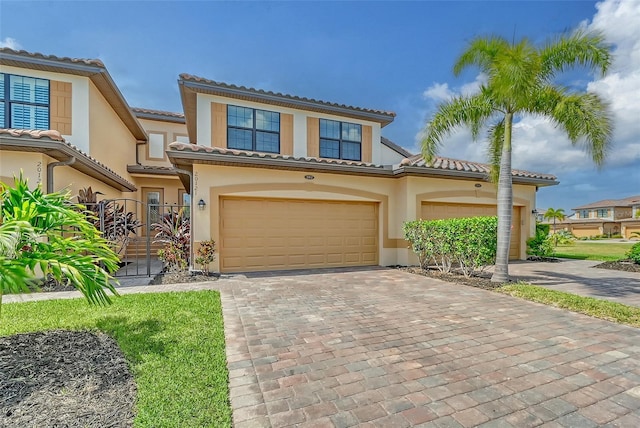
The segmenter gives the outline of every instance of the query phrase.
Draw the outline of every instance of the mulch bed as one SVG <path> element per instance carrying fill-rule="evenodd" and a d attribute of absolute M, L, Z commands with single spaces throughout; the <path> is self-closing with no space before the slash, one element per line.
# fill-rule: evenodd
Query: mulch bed
<path fill-rule="evenodd" d="M 407 267 L 397 266 L 396 268 L 400 270 L 414 274 L 440 279 L 445 281 L 490 290 L 498 288 L 504 284 L 491 282 L 491 274 L 483 273 L 475 276 L 467 277 L 461 274 L 455 273 L 443 273 L 436 269 L 421 270 L 421 268 L 412 266 Z"/>
<path fill-rule="evenodd" d="M 104 333 L 78 332 L 57 330 L 53 331 L 14 335 L 0 338 L 0 427 L 133 427 L 136 386 L 125 359 L 116 341 Z"/>
<path fill-rule="evenodd" d="M 617 261 L 610 261 L 599 264 L 593 267 L 598 268 L 614 270 L 640 273 L 640 264 L 636 264 L 631 260 L 619 260 Z"/>
<path fill-rule="evenodd" d="M 171 284 L 182 283 L 215 281 L 219 279 L 219 274 L 213 273 L 206 274 L 201 272 L 169 272 L 165 271 L 156 275 L 151 282 L 152 285 Z"/>

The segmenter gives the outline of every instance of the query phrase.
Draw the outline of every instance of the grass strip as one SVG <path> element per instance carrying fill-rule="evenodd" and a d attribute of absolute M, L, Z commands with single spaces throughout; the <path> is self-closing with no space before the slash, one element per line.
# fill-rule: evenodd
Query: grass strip
<path fill-rule="evenodd" d="M 223 323 L 219 292 L 213 291 L 189 292 L 127 295 L 114 299 L 114 304 L 107 307 L 91 307 L 82 299 L 3 304 L 0 322 L 0 336 L 56 329 L 83 330 L 100 330 L 110 335 L 117 341 L 129 363 L 138 388 L 135 427 L 175 427 L 180 426 L 231 427 L 231 410 L 229 402 Z"/>
<path fill-rule="evenodd" d="M 495 291 L 528 300 L 553 306 L 588 315 L 610 321 L 635 327 L 640 327 L 640 308 L 594 298 L 579 296 L 574 294 L 553 290 L 538 286 L 522 283 L 506 285 L 496 289 Z"/>

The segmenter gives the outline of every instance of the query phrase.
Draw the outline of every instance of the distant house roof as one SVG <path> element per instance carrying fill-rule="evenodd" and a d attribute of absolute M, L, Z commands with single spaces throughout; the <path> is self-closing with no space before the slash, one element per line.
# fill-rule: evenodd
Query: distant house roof
<path fill-rule="evenodd" d="M 420 167 L 429 169 L 455 172 L 463 174 L 464 173 L 477 174 L 483 177 L 487 177 L 491 169 L 490 165 L 482 163 L 442 157 L 435 157 L 431 163 L 427 164 L 422 155 L 419 154 L 402 160 L 401 165 L 413 167 Z M 512 169 L 512 175 L 514 180 L 520 179 L 523 180 L 540 180 L 542 185 L 544 183 L 548 185 L 558 184 L 554 175 L 515 169 Z"/>
<path fill-rule="evenodd" d="M 34 130 L 0 129 L 0 151 L 5 150 L 24 152 L 34 152 L 43 153 L 59 161 L 67 161 L 74 156 L 75 162 L 70 167 L 99 180 L 121 191 L 137 191 L 136 186 L 102 163 L 65 141 L 61 134 L 55 130 Z"/>
<path fill-rule="evenodd" d="M 618 207 L 630 207 L 636 205 L 640 205 L 640 195 L 636 195 L 625 198 L 619 199 L 607 199 L 591 203 L 574 208 L 571 209 L 577 210 L 597 208 Z"/>
<path fill-rule="evenodd" d="M 464 161 L 456 161 L 465 164 L 472 164 L 476 166 L 472 169 L 456 168 L 447 169 L 443 163 L 439 163 L 435 166 L 427 166 L 418 162 L 412 163 L 409 157 L 396 165 L 378 165 L 356 161 L 308 157 L 298 157 L 276 154 L 246 151 L 175 142 L 169 145 L 168 156 L 172 163 L 182 169 L 190 168 L 192 164 L 206 164 L 244 166 L 266 168 L 290 169 L 308 171 L 324 171 L 344 174 L 398 177 L 405 175 L 417 175 L 443 178 L 447 177 L 462 180 L 486 180 L 489 167 L 485 164 L 483 169 L 479 167 L 484 164 L 469 163 Z M 542 186 L 556 185 L 555 176 L 524 171 L 514 170 L 514 183 Z M 184 183 L 188 177 L 180 175 Z"/>
<path fill-rule="evenodd" d="M 159 110 L 155 110 L 143 108 L 133 107 L 132 110 L 136 117 L 140 119 L 154 120 L 170 122 L 179 123 L 185 124 L 185 117 L 183 113 L 171 112 Z"/>
<path fill-rule="evenodd" d="M 381 136 L 381 143 L 392 150 L 405 157 L 406 158 L 410 157 L 414 155 L 402 147 L 396 144 L 390 140 L 385 137 Z"/>
<path fill-rule="evenodd" d="M 0 48 L 0 65 L 75 75 L 87 77 L 91 80 L 137 140 L 147 140 L 147 136 L 144 130 L 134 115 L 122 94 L 109 74 L 103 62 L 97 59 L 80 59 L 33 53 L 22 50 L 15 50 L 8 48 Z"/>
<path fill-rule="evenodd" d="M 192 141 L 196 141 L 196 95 L 199 93 L 215 95 L 291 108 L 323 113 L 377 122 L 383 127 L 392 122 L 396 116 L 394 112 L 364 108 L 291 95 L 220 82 L 188 74 L 180 74 L 179 85 L 189 136 Z"/>

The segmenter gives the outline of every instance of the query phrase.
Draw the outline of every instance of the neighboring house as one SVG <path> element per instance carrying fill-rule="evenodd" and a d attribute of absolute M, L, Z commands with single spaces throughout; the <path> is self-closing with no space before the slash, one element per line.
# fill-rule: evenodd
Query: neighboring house
<path fill-rule="evenodd" d="M 431 165 L 380 135 L 383 128 L 395 120 L 392 112 L 350 106 L 227 84 L 184 74 L 178 80 L 184 114 L 129 107 L 101 62 L 45 56 L 0 48 L 0 64 L 5 84 L 3 102 L 5 123 L 0 132 L 0 165 L 4 180 L 23 169 L 30 179 L 53 189 L 69 188 L 74 193 L 89 185 L 103 193 L 105 198 L 131 198 L 146 203 L 193 204 L 192 227 L 195 243 L 211 239 L 217 241 L 219 253 L 213 269 L 225 272 L 326 267 L 407 264 L 416 262 L 402 235 L 402 222 L 419 218 L 432 219 L 496 214 L 496 187 L 486 181 L 488 165 L 438 157 Z M 513 170 L 514 200 L 511 258 L 526 258 L 526 239 L 533 234 L 536 189 L 558 183 L 553 175 Z M 75 157 L 76 162 L 53 169 L 53 180 L 45 178 L 47 166 Z M 15 121 L 26 110 L 34 119 Z M 29 94 L 19 99 L 10 98 L 19 90 Z M 145 223 L 143 208 L 137 212 Z M 66 115 L 59 117 L 62 105 Z"/>
<path fill-rule="evenodd" d="M 640 195 L 620 199 L 607 199 L 583 205 L 572 209 L 574 213 L 573 217 L 562 222 L 561 226 L 578 237 L 592 237 L 602 235 L 612 236 L 621 234 L 624 238 L 628 239 L 633 231 L 640 231 L 640 216 L 637 215 L 639 211 L 637 207 L 640 206 Z"/>

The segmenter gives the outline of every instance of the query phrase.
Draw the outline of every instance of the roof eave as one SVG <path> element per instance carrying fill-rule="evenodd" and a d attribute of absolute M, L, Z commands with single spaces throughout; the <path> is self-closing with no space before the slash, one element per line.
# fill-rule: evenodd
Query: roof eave
<path fill-rule="evenodd" d="M 135 116 L 139 119 L 158 121 L 185 124 L 186 120 L 184 118 L 173 116 L 154 113 L 138 112 L 134 112 Z"/>
<path fill-rule="evenodd" d="M 298 100 L 273 94 L 255 92 L 249 89 L 222 87 L 217 85 L 201 82 L 196 82 L 188 80 L 180 79 L 181 86 L 194 92 L 252 101 L 287 107 L 348 117 L 380 123 L 382 128 L 394 121 L 394 115 L 352 109 L 347 107 L 337 106 L 305 100 Z"/>
<path fill-rule="evenodd" d="M 172 169 L 156 168 L 152 168 L 142 166 L 142 165 L 135 164 L 133 165 L 127 165 L 127 171 L 131 174 L 140 174 L 151 175 L 158 176 L 156 175 L 165 176 L 176 176 L 177 172 Z"/>
<path fill-rule="evenodd" d="M 401 166 L 395 170 L 396 175 L 416 175 L 433 177 L 438 178 L 454 178 L 463 180 L 482 181 L 488 181 L 488 177 L 486 173 L 480 172 L 453 170 L 448 170 L 418 166 Z M 515 184 L 534 185 L 538 187 L 545 187 L 560 184 L 557 180 L 544 179 L 540 178 L 513 176 L 511 181 Z"/>
<path fill-rule="evenodd" d="M 138 140 L 147 140 L 147 135 L 128 105 L 122 94 L 104 66 L 95 64 L 77 63 L 53 59 L 44 57 L 30 56 L 24 54 L 7 52 L 0 52 L 0 63 L 10 66 L 77 75 L 87 77 L 92 81 L 114 109 L 120 118 L 132 134 Z"/>
<path fill-rule="evenodd" d="M 181 165 L 203 164 L 252 167 L 276 169 L 296 170 L 310 172 L 325 172 L 350 175 L 371 176 L 394 176 L 391 167 L 375 166 L 351 165 L 346 165 L 300 160 L 296 159 L 270 158 L 232 155 L 216 153 L 189 152 L 173 150 L 169 150 L 167 153 L 171 162 L 175 165 Z"/>
<path fill-rule="evenodd" d="M 7 150 L 24 152 L 31 151 L 45 154 L 59 161 L 65 161 L 74 156 L 77 160 L 70 167 L 96 179 L 120 191 L 132 192 L 137 190 L 134 184 L 129 182 L 112 171 L 105 168 L 89 158 L 84 154 L 74 149 L 63 142 L 52 140 L 31 139 L 22 137 L 16 137 L 0 135 L 0 151 Z"/>

